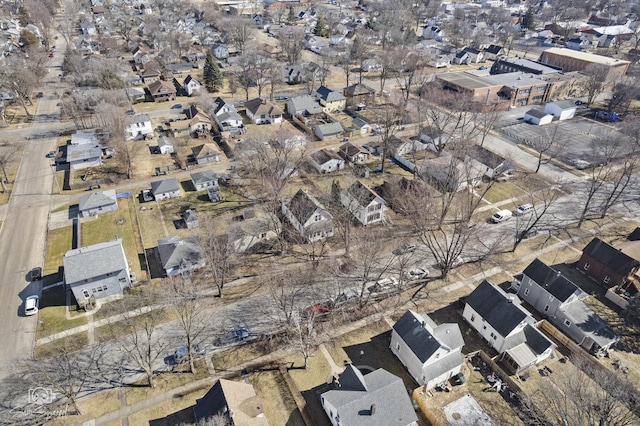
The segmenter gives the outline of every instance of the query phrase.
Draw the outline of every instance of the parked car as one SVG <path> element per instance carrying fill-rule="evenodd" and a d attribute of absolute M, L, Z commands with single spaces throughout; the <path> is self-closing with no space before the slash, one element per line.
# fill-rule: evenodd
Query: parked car
<path fill-rule="evenodd" d="M 34 315 L 38 312 L 39 304 L 39 296 L 35 295 L 34 295 L 27 297 L 25 301 L 25 314 L 26 316 L 30 316 Z"/>
<path fill-rule="evenodd" d="M 414 280 L 423 279 L 429 276 L 429 272 L 427 269 L 418 267 L 411 270 L 405 273 L 406 278 L 409 280 Z"/>
<path fill-rule="evenodd" d="M 182 104 L 176 104 L 172 106 L 171 109 L 181 109 L 183 108 Z"/>
<path fill-rule="evenodd" d="M 393 251 L 393 254 L 397 255 L 401 255 L 407 253 L 411 253 L 415 251 L 416 247 L 416 245 L 411 243 L 406 243 L 401 246 L 397 248 Z"/>
<path fill-rule="evenodd" d="M 44 96 L 43 92 L 38 92 L 36 95 L 37 98 L 42 98 Z"/>
<path fill-rule="evenodd" d="M 41 280 L 42 278 L 42 268 L 40 267 L 34 267 L 29 273 L 30 281 L 34 281 Z"/>
<path fill-rule="evenodd" d="M 579 100 L 576 100 L 575 103 L 576 106 L 580 106 L 583 105 L 583 101 Z"/>
<path fill-rule="evenodd" d="M 177 364 L 188 361 L 188 356 L 189 352 L 187 346 L 182 346 L 175 350 L 173 355 L 174 361 Z M 206 354 L 206 346 L 201 344 L 193 344 L 191 353 L 193 357 L 201 356 Z"/>
<path fill-rule="evenodd" d="M 227 332 L 227 337 L 235 340 L 236 341 L 242 341 L 248 338 L 249 336 L 249 330 L 245 327 L 241 327 L 239 328 L 233 329 Z"/>
<path fill-rule="evenodd" d="M 572 159 L 568 162 L 579 170 L 584 170 L 590 167 L 591 167 L 591 163 L 587 161 L 578 159 Z"/>
<path fill-rule="evenodd" d="M 131 116 L 135 115 L 135 110 L 131 109 L 129 110 L 128 110 L 124 113 L 127 115 Z"/>
<path fill-rule="evenodd" d="M 509 219 L 513 216 L 513 213 L 509 210 L 501 210 L 497 212 L 491 217 L 491 221 L 494 223 L 500 223 L 505 221 Z"/>
<path fill-rule="evenodd" d="M 54 158 L 56 155 L 56 151 L 50 151 L 46 154 L 46 158 Z"/>
<path fill-rule="evenodd" d="M 278 101 L 287 100 L 289 99 L 289 96 L 285 95 L 278 95 L 273 98 L 276 100 L 280 100 Z"/>
<path fill-rule="evenodd" d="M 539 232 L 538 228 L 534 227 L 533 227 L 527 231 L 526 230 L 518 232 L 517 237 L 520 240 L 525 240 L 534 237 L 539 234 Z"/>
<path fill-rule="evenodd" d="M 519 216 L 532 212 L 534 207 L 533 204 L 523 204 L 521 205 L 520 205 L 515 209 L 513 213 L 517 216 Z"/>
<path fill-rule="evenodd" d="M 55 54 L 54 52 L 50 52 L 48 56 L 51 58 L 52 58 L 56 55 Z"/>
<path fill-rule="evenodd" d="M 326 302 L 322 303 L 318 303 L 311 305 L 307 307 L 302 310 L 302 318 L 308 318 L 322 316 L 328 314 L 331 308 L 330 304 Z"/>

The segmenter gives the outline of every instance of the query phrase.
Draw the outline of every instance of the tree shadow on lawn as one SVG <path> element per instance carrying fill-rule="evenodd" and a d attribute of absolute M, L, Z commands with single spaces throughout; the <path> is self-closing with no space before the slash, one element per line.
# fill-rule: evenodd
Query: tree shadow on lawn
<path fill-rule="evenodd" d="M 149 420 L 149 426 L 171 426 L 183 424 L 195 424 L 195 416 L 193 410 L 195 406 L 190 406 L 161 418 Z"/>

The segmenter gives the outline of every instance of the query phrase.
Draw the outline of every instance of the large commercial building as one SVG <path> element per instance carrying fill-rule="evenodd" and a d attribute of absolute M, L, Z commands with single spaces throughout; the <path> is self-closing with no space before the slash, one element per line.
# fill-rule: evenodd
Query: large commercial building
<path fill-rule="evenodd" d="M 563 72 L 579 71 L 583 71 L 588 67 L 593 64 L 605 66 L 609 68 L 607 76 L 607 81 L 623 75 L 627 72 L 630 62 L 625 60 L 617 59 L 589 53 L 574 50 L 565 48 L 550 48 L 542 52 L 540 59 L 541 63 L 548 65 L 562 68 Z"/>

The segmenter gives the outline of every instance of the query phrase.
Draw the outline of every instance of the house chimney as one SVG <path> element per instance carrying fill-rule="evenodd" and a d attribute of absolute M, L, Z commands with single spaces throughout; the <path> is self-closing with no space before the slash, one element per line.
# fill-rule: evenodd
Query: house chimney
<path fill-rule="evenodd" d="M 426 326 L 426 321 L 422 321 L 421 324 L 424 329 Z"/>
<path fill-rule="evenodd" d="M 372 417 L 375 413 L 376 409 L 376 404 L 371 404 L 370 409 L 370 414 Z"/>

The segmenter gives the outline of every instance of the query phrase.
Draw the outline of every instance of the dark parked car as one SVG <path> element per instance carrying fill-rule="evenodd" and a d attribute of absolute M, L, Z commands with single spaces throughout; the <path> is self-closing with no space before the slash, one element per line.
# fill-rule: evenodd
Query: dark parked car
<path fill-rule="evenodd" d="M 534 227 L 527 231 L 519 231 L 518 234 L 518 239 L 525 240 L 534 237 L 539 234 L 539 230 L 535 227 Z"/>
<path fill-rule="evenodd" d="M 172 106 L 171 109 L 181 109 L 184 107 L 180 104 L 176 104 Z"/>
<path fill-rule="evenodd" d="M 411 253 L 415 251 L 416 247 L 416 245 L 411 243 L 406 243 L 401 246 L 397 248 L 393 251 L 393 254 L 397 255 L 401 255 L 407 253 Z"/>

